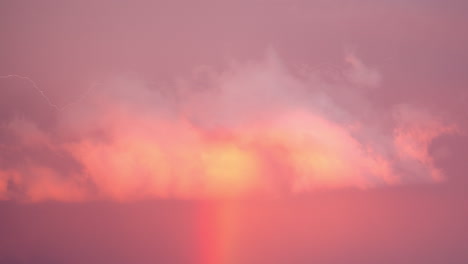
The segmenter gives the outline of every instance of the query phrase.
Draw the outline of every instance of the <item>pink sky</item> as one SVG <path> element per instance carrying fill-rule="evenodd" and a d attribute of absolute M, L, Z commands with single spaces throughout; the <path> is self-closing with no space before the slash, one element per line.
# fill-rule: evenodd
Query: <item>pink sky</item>
<path fill-rule="evenodd" d="M 468 214 L 466 184 L 468 94 L 466 90 L 468 61 L 466 30 L 468 7 L 463 1 L 352 1 L 159 1 L 115 2 L 5 1 L 0 4 L 0 212 L 0 263 L 233 263 L 463 263 L 468 261 Z"/>

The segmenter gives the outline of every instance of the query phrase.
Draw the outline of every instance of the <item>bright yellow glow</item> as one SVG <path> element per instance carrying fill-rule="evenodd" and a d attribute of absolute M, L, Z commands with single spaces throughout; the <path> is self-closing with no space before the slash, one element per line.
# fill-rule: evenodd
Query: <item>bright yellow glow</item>
<path fill-rule="evenodd" d="M 251 152 L 242 149 L 233 144 L 227 143 L 210 145 L 207 150 L 203 152 L 202 157 L 205 167 L 205 173 L 209 179 L 206 183 L 210 194 L 223 195 L 233 195 L 243 193 L 252 188 L 258 171 L 256 158 Z"/>

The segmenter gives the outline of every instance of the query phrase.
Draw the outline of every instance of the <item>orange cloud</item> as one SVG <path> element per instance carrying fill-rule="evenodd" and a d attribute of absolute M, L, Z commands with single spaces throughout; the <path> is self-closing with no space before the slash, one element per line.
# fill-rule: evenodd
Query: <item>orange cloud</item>
<path fill-rule="evenodd" d="M 273 52 L 264 61 L 236 64 L 223 72 L 195 78 L 205 78 L 206 87 L 194 89 L 189 86 L 197 80 L 187 80 L 171 87 L 152 91 L 144 82 L 125 79 L 117 79 L 109 82 L 106 87 L 93 93 L 86 101 L 60 112 L 58 126 L 54 132 L 44 132 L 33 124 L 23 120 L 13 121 L 10 128 L 20 139 L 18 149 L 28 149 L 42 147 L 51 152 L 67 153 L 80 166 L 72 172 L 45 166 L 36 156 L 13 168 L 0 170 L 0 199 L 21 199 L 35 201 L 51 199 L 66 201 L 93 199 L 127 200 L 153 198 L 230 197 L 234 196 L 264 194 L 278 191 L 301 192 L 324 188 L 351 187 L 364 188 L 402 183 L 416 178 L 431 181 L 441 180 L 442 176 L 433 163 L 428 151 L 431 142 L 440 135 L 454 132 L 455 128 L 418 109 L 397 107 L 391 110 L 393 126 L 383 122 L 379 116 L 370 120 L 367 112 L 372 105 L 361 91 L 356 91 L 356 100 L 351 107 L 339 104 L 344 101 L 326 93 L 335 86 L 353 88 L 355 84 L 378 86 L 381 75 L 365 65 L 354 56 L 349 56 L 348 78 L 340 83 L 329 83 L 315 72 L 299 75 L 292 73 Z M 361 102 L 367 102 L 361 110 Z"/>

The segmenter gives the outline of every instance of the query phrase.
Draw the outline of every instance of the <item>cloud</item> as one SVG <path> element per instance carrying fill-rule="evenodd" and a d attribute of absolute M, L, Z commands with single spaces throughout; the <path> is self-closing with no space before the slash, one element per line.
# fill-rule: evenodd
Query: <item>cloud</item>
<path fill-rule="evenodd" d="M 349 53 L 344 60 L 352 66 L 345 73 L 346 77 L 353 83 L 357 85 L 362 85 L 360 86 L 371 88 L 376 87 L 380 84 L 381 80 L 381 75 L 377 70 L 370 68 L 366 65 L 353 53 Z"/>
<path fill-rule="evenodd" d="M 45 128 L 32 119 L 18 115 L 1 126 L 2 138 L 0 166 L 0 199 L 79 201 L 93 199 L 130 200 L 152 198 L 193 198 L 275 194 L 279 192 L 294 193 L 312 191 L 316 189 L 352 187 L 367 188 L 413 182 L 435 182 L 443 179 L 443 175 L 435 166 L 428 150 L 432 141 L 442 135 L 456 132 L 455 126 L 422 109 L 409 105 L 398 105 L 386 110 L 376 107 L 363 87 L 378 89 L 382 79 L 380 73 L 366 65 L 354 55 L 347 55 L 343 78 L 331 79 L 318 71 L 294 72 L 273 50 L 269 50 L 263 59 L 254 61 L 234 62 L 224 69 L 205 67 L 196 70 L 192 76 L 163 86 L 154 87 L 143 80 L 122 77 L 111 79 L 81 102 L 56 113 L 54 125 Z"/>

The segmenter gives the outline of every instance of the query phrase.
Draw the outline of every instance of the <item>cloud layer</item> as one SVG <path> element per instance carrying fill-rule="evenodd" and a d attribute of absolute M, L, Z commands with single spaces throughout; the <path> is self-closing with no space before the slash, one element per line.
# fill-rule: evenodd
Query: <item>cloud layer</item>
<path fill-rule="evenodd" d="M 287 65 L 273 50 L 268 50 L 261 60 L 234 62 L 223 68 L 199 67 L 188 77 L 178 79 L 168 84 L 155 84 L 135 77 L 121 77 L 108 79 L 78 103 L 59 111 L 51 111 L 43 100 L 40 110 L 26 113 L 20 109 L 5 116 L 1 125 L 0 199 L 79 201 L 93 199 L 130 200 L 152 198 L 192 198 L 270 195 L 312 191 L 316 189 L 351 187 L 364 188 L 416 182 L 439 182 L 445 178 L 434 164 L 429 152 L 430 143 L 440 135 L 456 133 L 457 126 L 443 122 L 442 118 L 412 105 L 402 104 L 384 108 L 373 103 L 372 96 L 379 92 L 379 87 L 385 79 L 378 70 L 367 65 L 353 54 L 346 55 L 343 64 L 336 71 L 325 73 L 319 69 Z"/>

